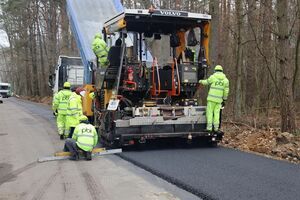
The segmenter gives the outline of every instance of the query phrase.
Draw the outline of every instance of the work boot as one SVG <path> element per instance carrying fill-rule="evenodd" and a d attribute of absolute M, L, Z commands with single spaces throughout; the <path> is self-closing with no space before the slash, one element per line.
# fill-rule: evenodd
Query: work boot
<path fill-rule="evenodd" d="M 67 149 L 66 145 L 64 145 L 63 152 L 70 152 L 68 148 Z"/>
<path fill-rule="evenodd" d="M 64 140 L 64 135 L 60 135 L 60 140 Z"/>
<path fill-rule="evenodd" d="M 214 132 L 218 135 L 222 135 L 223 137 L 224 133 L 220 130 L 218 130 Z"/>
<path fill-rule="evenodd" d="M 79 159 L 79 155 L 77 154 L 74 155 L 69 158 L 69 160 L 78 161 Z"/>
<path fill-rule="evenodd" d="M 92 159 L 92 157 L 91 152 L 85 152 L 85 156 L 87 161 L 93 160 Z"/>

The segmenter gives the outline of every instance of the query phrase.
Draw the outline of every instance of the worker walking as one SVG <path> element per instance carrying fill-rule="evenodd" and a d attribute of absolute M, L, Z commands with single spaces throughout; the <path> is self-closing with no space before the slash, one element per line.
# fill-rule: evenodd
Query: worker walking
<path fill-rule="evenodd" d="M 65 82 L 63 86 L 65 88 L 54 95 L 52 106 L 52 108 L 53 112 L 57 114 L 57 126 L 60 139 L 64 139 L 68 134 L 68 132 L 66 129 L 66 125 L 67 107 L 68 103 L 71 93 L 72 93 L 70 89 L 71 85 L 69 82 Z"/>
<path fill-rule="evenodd" d="M 208 79 L 204 80 L 200 80 L 199 83 L 205 85 L 210 85 L 210 88 L 208 93 L 207 102 L 206 114 L 207 122 L 207 129 L 208 131 L 212 131 L 214 126 L 214 132 L 219 132 L 220 120 L 220 111 L 222 106 L 224 106 L 228 96 L 229 90 L 229 81 L 226 76 L 223 72 L 223 69 L 221 65 L 216 65 L 214 71 L 215 71 L 213 75 L 211 75 Z"/>
<path fill-rule="evenodd" d="M 68 102 L 67 111 L 66 124 L 67 122 L 67 129 L 69 133 L 68 136 L 68 138 L 72 138 L 73 133 L 75 128 L 79 123 L 79 117 L 83 115 L 82 106 L 82 95 L 83 97 L 85 92 L 83 88 L 77 87 L 79 88 L 73 88 L 73 90 Z"/>
<path fill-rule="evenodd" d="M 86 160 L 91 160 L 92 158 L 91 153 L 93 149 L 97 144 L 98 140 L 98 136 L 96 130 L 94 126 L 90 124 L 88 119 L 85 115 L 81 115 L 79 119 L 80 123 L 81 124 L 77 125 L 74 131 L 72 138 L 69 138 L 66 140 L 64 150 L 71 152 L 71 156 L 70 160 L 79 160 L 79 150 L 82 150 L 86 158 Z"/>
<path fill-rule="evenodd" d="M 108 66 L 109 62 L 107 57 L 108 55 L 109 48 L 107 46 L 106 42 L 102 39 L 102 35 L 99 33 L 97 33 L 94 38 L 92 45 L 92 49 L 95 54 L 97 57 L 98 61 L 98 65 L 102 68 Z"/>

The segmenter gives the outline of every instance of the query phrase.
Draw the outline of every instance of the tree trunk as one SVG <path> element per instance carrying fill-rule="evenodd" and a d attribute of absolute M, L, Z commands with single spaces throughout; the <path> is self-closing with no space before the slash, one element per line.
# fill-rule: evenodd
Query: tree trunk
<path fill-rule="evenodd" d="M 241 13 L 242 7 L 242 5 L 240 1 L 236 1 L 235 4 L 236 11 L 237 29 L 236 47 L 235 60 L 236 58 L 235 67 L 236 76 L 235 87 L 235 93 L 234 112 L 234 117 L 236 118 L 240 118 L 242 113 L 242 67 L 243 67 L 242 60 L 242 52 L 241 39 L 242 35 L 241 34 L 241 30 L 242 22 L 243 22 Z"/>
<path fill-rule="evenodd" d="M 299 73 L 300 57 L 300 31 L 298 31 L 298 35 L 296 44 L 295 55 L 295 69 L 293 79 L 293 95 L 295 100 L 297 95 L 296 93 L 296 89 L 297 79 L 298 76 L 298 81 L 300 80 L 299 78 L 300 74 Z M 299 21 L 300 23 L 300 18 Z M 299 27 L 300 29 L 300 24 Z"/>
<path fill-rule="evenodd" d="M 256 77 L 257 65 L 257 61 L 258 55 L 255 43 L 255 35 L 257 35 L 258 29 L 258 20 L 257 13 L 256 0 L 247 0 L 248 7 L 247 14 L 249 24 L 247 29 L 249 34 L 248 33 L 245 37 L 247 38 L 247 42 L 246 49 L 247 47 L 246 58 L 246 63 L 247 67 L 246 74 L 246 90 L 245 99 L 247 107 L 250 111 L 252 109 L 254 105 L 257 105 L 257 88 L 258 88 L 256 84 L 257 82 Z"/>
<path fill-rule="evenodd" d="M 43 45 L 42 40 L 40 23 L 39 16 L 39 7 L 38 0 L 36 0 L 36 12 L 37 10 L 36 20 L 37 32 L 38 42 L 40 58 L 40 67 L 41 71 L 40 78 L 39 83 L 40 81 L 40 93 L 42 96 L 46 96 L 47 94 L 48 87 L 47 86 L 47 78 L 45 70 L 45 69 L 49 67 L 45 65 L 44 58 Z"/>
<path fill-rule="evenodd" d="M 61 49 L 61 53 L 64 54 L 68 55 L 68 54 L 70 51 L 70 39 L 69 26 L 68 17 L 66 11 L 66 1 L 61 1 L 60 4 L 60 10 L 61 28 L 62 42 Z"/>
<path fill-rule="evenodd" d="M 32 79 L 33 81 L 33 95 L 35 96 L 39 96 L 39 90 L 38 75 L 37 56 L 36 39 L 36 25 L 35 23 L 31 23 L 29 26 L 29 33 L 30 53 L 33 77 Z M 31 13 L 32 15 L 34 14 L 32 13 Z"/>
<path fill-rule="evenodd" d="M 54 68 L 56 65 L 58 55 L 58 51 L 59 52 L 57 47 L 58 43 L 57 33 L 58 33 L 57 14 L 57 5 L 56 1 L 50 1 L 49 4 L 48 15 L 49 19 L 47 22 L 48 40 L 47 44 L 49 51 L 48 49 L 49 57 L 49 65 L 51 68 Z M 54 69 L 53 69 L 51 70 L 53 73 Z"/>
<path fill-rule="evenodd" d="M 211 25 L 211 29 L 210 48 L 210 63 L 213 67 L 214 66 L 220 63 L 219 56 L 220 56 L 219 53 L 220 53 L 219 48 L 219 19 L 220 21 L 219 12 L 219 0 L 211 0 L 209 6 L 209 11 L 210 15 L 212 15 Z"/>
<path fill-rule="evenodd" d="M 288 132 L 293 132 L 296 130 L 295 117 L 295 109 L 293 100 L 292 85 L 292 74 L 293 68 L 291 64 L 288 50 L 290 49 L 289 42 L 289 31 L 287 27 L 289 23 L 288 22 L 288 0 L 277 0 L 277 12 L 278 34 L 278 53 L 277 58 L 279 59 L 281 80 L 281 93 L 280 97 L 281 103 L 281 131 L 283 132 L 287 131 Z"/>
<path fill-rule="evenodd" d="M 26 15 L 30 15 L 26 13 L 24 17 L 20 17 L 20 21 L 19 19 L 17 25 L 19 27 L 23 27 L 19 33 L 18 36 L 19 36 L 19 40 L 18 42 L 22 43 L 23 48 L 15 48 L 16 50 L 15 54 L 20 55 L 19 51 L 23 51 L 23 56 L 24 57 L 18 56 L 15 58 L 12 57 L 14 63 L 20 62 L 18 59 L 23 58 L 24 60 L 22 65 L 24 66 L 23 68 L 22 79 L 19 81 L 22 83 L 19 83 L 18 88 L 23 95 L 32 95 L 33 92 L 32 87 L 32 76 L 30 60 L 29 51 L 29 39 L 28 30 L 27 28 L 29 23 L 28 18 Z M 16 69 L 16 73 L 21 71 L 19 70 L 21 69 Z M 21 89 L 22 86 L 24 86 L 24 89 Z"/>
<path fill-rule="evenodd" d="M 260 83 L 259 88 L 261 88 L 259 96 L 260 96 L 259 103 L 261 114 L 264 113 L 268 118 L 268 110 L 270 99 L 269 100 L 270 87 L 271 83 L 270 82 L 270 75 L 268 72 L 268 66 L 271 70 L 272 69 L 272 65 L 271 58 L 272 53 L 271 42 L 272 42 L 271 38 L 271 34 L 272 20 L 271 16 L 270 9 L 272 5 L 272 0 L 263 0 L 262 3 L 262 36 L 262 53 L 264 57 L 260 59 L 261 63 L 260 64 L 261 66 L 266 65 L 266 67 L 262 67 L 258 72 L 259 82 Z"/>
<path fill-rule="evenodd" d="M 298 27 L 298 31 L 296 44 L 295 51 L 295 69 L 293 77 L 293 94 L 295 101 L 298 95 L 300 96 L 300 94 L 299 94 L 296 93 L 297 86 L 296 88 L 297 81 L 299 81 L 300 80 L 299 78 L 300 74 L 299 74 L 300 56 L 300 14 L 298 13 L 297 23 Z M 300 12 L 300 0 L 297 0 L 298 8 L 298 12 Z M 300 91 L 299 88 L 298 91 Z"/>

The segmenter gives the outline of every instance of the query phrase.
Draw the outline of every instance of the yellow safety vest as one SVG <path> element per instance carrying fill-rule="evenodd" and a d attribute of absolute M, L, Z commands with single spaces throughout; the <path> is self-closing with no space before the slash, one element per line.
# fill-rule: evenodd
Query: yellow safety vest
<path fill-rule="evenodd" d="M 72 138 L 77 141 L 76 142 L 77 146 L 81 149 L 85 151 L 92 151 L 92 150 L 97 144 L 98 140 L 98 136 L 96 130 L 94 126 L 90 124 L 80 123 L 75 129 Z"/>

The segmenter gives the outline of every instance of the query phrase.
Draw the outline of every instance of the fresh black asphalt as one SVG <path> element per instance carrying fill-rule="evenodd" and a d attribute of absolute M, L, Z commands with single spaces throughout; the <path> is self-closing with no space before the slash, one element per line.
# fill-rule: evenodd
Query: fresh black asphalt
<path fill-rule="evenodd" d="M 153 173 L 182 188 L 195 194 L 203 199 L 238 200 L 296 200 L 300 199 L 300 165 L 293 164 L 283 161 L 275 160 L 260 156 L 231 149 L 219 147 L 215 148 L 200 147 L 196 148 L 183 148 L 179 147 L 173 148 L 166 148 L 159 147 L 147 149 L 141 151 L 131 150 L 123 152 L 120 156 L 124 159 L 129 161 Z M 53 123 L 54 121 L 49 107 L 38 104 L 29 103 L 12 99 L 16 103 L 25 107 L 32 113 L 47 119 Z"/>
<path fill-rule="evenodd" d="M 300 166 L 255 155 L 221 147 L 215 148 L 206 148 L 185 149 L 169 149 L 149 150 L 140 152 L 136 151 L 131 151 L 122 153 L 121 157 L 189 191 L 204 199 L 237 200 L 285 200 L 300 199 Z"/>

